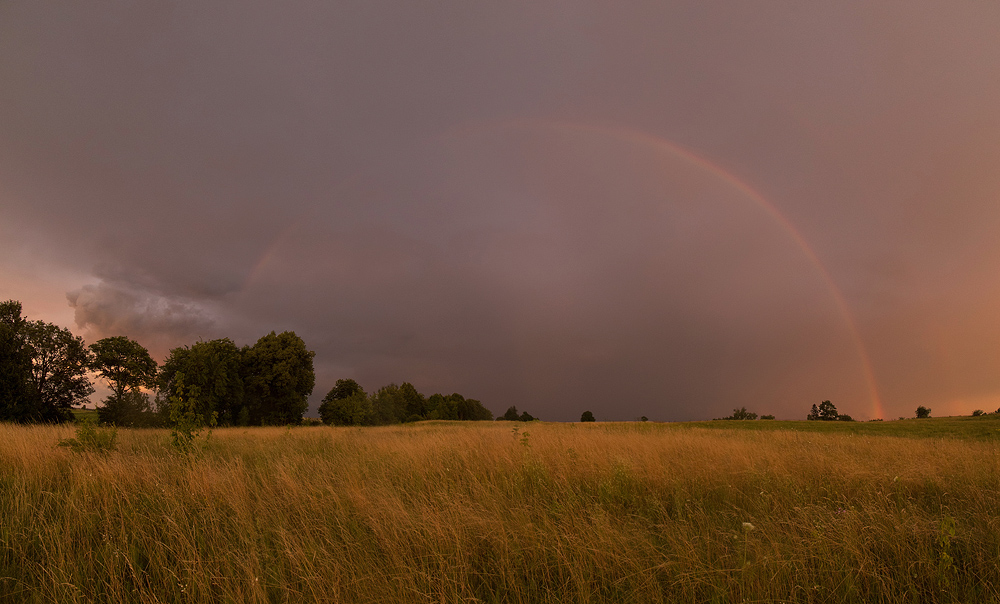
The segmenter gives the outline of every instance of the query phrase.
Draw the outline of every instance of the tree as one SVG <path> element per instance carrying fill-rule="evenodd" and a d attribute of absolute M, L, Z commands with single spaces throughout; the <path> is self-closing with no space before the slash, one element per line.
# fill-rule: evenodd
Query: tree
<path fill-rule="evenodd" d="M 101 375 L 107 382 L 114 394 L 120 398 L 128 391 L 155 387 L 155 382 L 157 365 L 145 348 L 135 341 L 123 336 L 117 336 L 101 339 L 89 346 L 93 355 L 90 368 Z"/>
<path fill-rule="evenodd" d="M 338 379 L 333 387 L 327 395 L 327 398 L 336 399 L 342 399 L 347 398 L 357 393 L 364 393 L 363 388 L 353 379 Z"/>
<path fill-rule="evenodd" d="M 233 425 L 239 423 L 240 414 L 245 406 L 245 390 L 243 376 L 243 352 L 228 337 L 172 349 L 158 374 L 157 381 L 160 396 L 165 406 L 169 408 L 171 400 L 184 400 L 186 405 L 193 405 L 191 411 L 194 415 L 209 418 L 216 414 L 220 425 Z M 187 393 L 180 393 L 180 374 Z"/>
<path fill-rule="evenodd" d="M 98 408 L 98 418 L 101 423 L 124 427 L 135 427 L 142 426 L 147 427 L 161 425 L 162 421 L 152 410 L 148 394 L 140 390 L 127 390 L 120 395 L 112 394 L 105 400 L 103 406 Z"/>
<path fill-rule="evenodd" d="M 916 418 L 930 418 L 931 409 L 924 406 L 918 406 L 916 410 Z"/>
<path fill-rule="evenodd" d="M 72 419 L 71 406 L 88 402 L 88 397 L 95 391 L 87 375 L 92 356 L 80 337 L 76 337 L 67 329 L 41 321 L 31 321 L 24 324 L 27 345 L 32 360 L 31 385 L 39 405 L 39 421 L 66 421 Z"/>
<path fill-rule="evenodd" d="M 534 421 L 537 419 L 526 411 L 525 411 L 519 416 L 518 420 L 523 422 L 527 422 Z"/>
<path fill-rule="evenodd" d="M 820 419 L 819 412 L 817 405 L 813 403 L 811 410 L 807 416 L 806 420 L 814 421 Z"/>
<path fill-rule="evenodd" d="M 426 417 L 429 410 L 426 398 L 420 393 L 416 389 L 413 385 L 408 382 L 404 382 L 400 387 L 399 393 L 404 405 L 405 415 L 404 421 L 417 421 Z"/>
<path fill-rule="evenodd" d="M 284 332 L 278 335 L 274 331 L 258 340 L 254 346 L 244 351 L 244 385 L 246 394 L 249 422 L 255 425 L 299 424 L 308 406 L 308 396 L 312 393 L 315 383 L 313 364 L 314 352 L 307 350 L 305 342 L 293 332 Z"/>
<path fill-rule="evenodd" d="M 739 409 L 734 409 L 733 414 L 729 416 L 721 418 L 723 420 L 756 420 L 758 416 L 755 412 L 747 411 L 746 407 L 743 407 Z"/>
<path fill-rule="evenodd" d="M 372 395 L 371 400 L 374 413 L 373 419 L 373 423 L 382 425 L 389 424 L 401 423 L 406 420 L 406 403 L 402 395 L 400 387 L 395 384 L 390 384 L 381 388 Z"/>
<path fill-rule="evenodd" d="M 822 421 L 836 421 L 839 415 L 835 406 L 831 401 L 827 400 L 820 403 L 818 410 L 818 419 Z"/>
<path fill-rule="evenodd" d="M 502 417 L 503 420 L 510 421 L 519 421 L 520 418 L 516 408 L 516 406 L 511 405 L 513 406 L 509 407 Z"/>
<path fill-rule="evenodd" d="M 21 422 L 36 421 L 39 417 L 40 402 L 36 391 L 31 387 L 32 367 L 31 352 L 26 342 L 25 326 L 27 322 L 21 315 L 22 308 L 20 302 L 11 300 L 0 303 L 0 420 Z"/>
<path fill-rule="evenodd" d="M 588 410 L 582 413 L 580 421 L 583 422 L 595 422 L 596 420 L 592 412 Z"/>
<path fill-rule="evenodd" d="M 335 385 L 324 398 L 319 408 L 321 419 L 325 424 L 332 425 L 349 426 L 364 425 L 372 422 L 374 414 L 374 407 L 362 388 L 352 379 L 345 380 L 341 379 L 337 381 Z"/>
<path fill-rule="evenodd" d="M 493 414 L 476 399 L 466 398 L 456 392 L 444 398 L 454 402 L 457 416 L 457 419 L 464 421 L 493 421 Z"/>
<path fill-rule="evenodd" d="M 427 416 L 428 419 L 446 420 L 459 420 L 458 402 L 455 399 L 436 393 L 428 397 L 427 403 L 429 410 Z"/>
<path fill-rule="evenodd" d="M 145 348 L 138 343 L 124 336 L 117 336 L 101 339 L 89 346 L 93 355 L 90 368 L 106 380 L 113 394 L 106 399 L 103 407 L 97 411 L 102 422 L 123 426 L 138 425 L 151 421 L 148 396 L 141 389 L 155 387 L 157 365 Z"/>

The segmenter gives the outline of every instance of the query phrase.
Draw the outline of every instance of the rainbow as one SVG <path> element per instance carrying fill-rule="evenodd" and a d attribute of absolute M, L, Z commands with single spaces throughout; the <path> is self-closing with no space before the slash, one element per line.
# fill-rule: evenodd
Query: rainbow
<path fill-rule="evenodd" d="M 848 304 L 829 272 L 818 256 L 794 225 L 781 211 L 750 185 L 717 164 L 669 140 L 641 131 L 622 127 L 553 120 L 518 119 L 487 125 L 474 125 L 450 131 L 447 136 L 477 131 L 511 128 L 530 128 L 571 133 L 589 133 L 647 148 L 680 160 L 709 174 L 734 189 L 761 209 L 781 227 L 816 269 L 833 299 L 855 345 L 865 381 L 868 387 L 873 417 L 881 419 L 884 415 L 877 383 L 867 349 Z"/>

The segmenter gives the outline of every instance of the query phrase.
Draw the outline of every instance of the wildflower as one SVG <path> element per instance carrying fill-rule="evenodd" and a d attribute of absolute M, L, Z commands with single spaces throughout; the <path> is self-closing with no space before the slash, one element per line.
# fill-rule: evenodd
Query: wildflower
<path fill-rule="evenodd" d="M 748 522 L 743 522 L 742 525 L 744 532 L 750 532 L 755 530 L 755 526 L 752 523 Z"/>

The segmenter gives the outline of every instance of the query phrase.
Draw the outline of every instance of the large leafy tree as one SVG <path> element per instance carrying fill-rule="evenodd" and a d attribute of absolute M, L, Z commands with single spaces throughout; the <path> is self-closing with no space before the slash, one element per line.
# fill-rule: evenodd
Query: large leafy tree
<path fill-rule="evenodd" d="M 362 425 L 374 423 L 375 410 L 371 400 L 357 382 L 352 379 L 340 379 L 324 398 L 319 408 L 320 417 L 324 423 L 328 424 L 345 426 Z"/>
<path fill-rule="evenodd" d="M 314 352 L 307 350 L 304 341 L 293 332 L 277 334 L 273 331 L 244 352 L 244 384 L 248 410 L 246 416 L 250 423 L 268 425 L 299 424 L 308 406 L 308 396 L 312 393 L 315 383 L 313 364 Z"/>
<path fill-rule="evenodd" d="M 194 413 L 208 419 L 217 413 L 218 423 L 222 425 L 240 424 L 241 413 L 245 404 L 245 392 L 243 376 L 243 352 L 228 337 L 172 349 L 168 357 L 160 369 L 157 379 L 157 384 L 162 401 L 184 400 Z M 245 412 L 242 416 L 245 420 L 249 412 Z M 191 392 L 197 392 L 197 396 L 193 398 Z"/>
<path fill-rule="evenodd" d="M 381 388 L 372 395 L 371 401 L 374 413 L 373 419 L 376 424 L 391 424 L 400 423 L 406 420 L 406 402 L 404 398 L 400 387 L 395 384 L 390 384 Z"/>
<path fill-rule="evenodd" d="M 92 355 L 91 368 L 107 381 L 112 393 L 99 411 L 100 421 L 120 425 L 135 425 L 143 422 L 149 410 L 148 396 L 141 389 L 155 387 L 157 365 L 145 348 L 137 342 L 124 336 L 116 336 L 102 339 L 90 345 Z"/>
<path fill-rule="evenodd" d="M 428 412 L 428 407 L 426 398 L 409 382 L 405 382 L 399 386 L 399 394 L 403 402 L 404 408 L 404 421 L 415 421 L 424 418 Z"/>
<path fill-rule="evenodd" d="M 40 403 L 37 393 L 31 386 L 32 357 L 30 349 L 27 345 L 25 329 L 28 322 L 21 316 L 22 307 L 19 301 L 9 300 L 0 304 L 0 420 L 24 422 L 38 420 Z"/>
<path fill-rule="evenodd" d="M 64 421 L 73 418 L 70 409 L 73 405 L 85 402 L 94 391 L 87 374 L 92 356 L 80 337 L 74 335 L 67 329 L 41 321 L 31 321 L 24 324 L 25 340 L 32 359 L 31 384 L 39 403 L 39 412 L 41 421 Z"/>

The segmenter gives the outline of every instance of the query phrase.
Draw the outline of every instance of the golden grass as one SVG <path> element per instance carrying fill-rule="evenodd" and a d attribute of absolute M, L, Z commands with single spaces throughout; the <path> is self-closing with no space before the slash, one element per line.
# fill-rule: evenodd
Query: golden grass
<path fill-rule="evenodd" d="M 109 454 L 75 453 L 54 443 L 73 434 L 72 427 L 0 426 L 0 602 L 832 602 L 1000 602 L 1000 450 L 994 442 L 774 431 L 678 430 L 651 424 L 438 423 L 380 428 L 233 428 L 216 430 L 192 459 L 173 454 L 166 431 L 118 430 L 118 450 Z"/>

